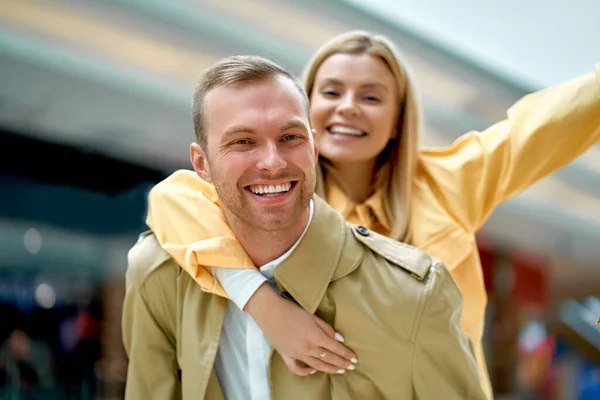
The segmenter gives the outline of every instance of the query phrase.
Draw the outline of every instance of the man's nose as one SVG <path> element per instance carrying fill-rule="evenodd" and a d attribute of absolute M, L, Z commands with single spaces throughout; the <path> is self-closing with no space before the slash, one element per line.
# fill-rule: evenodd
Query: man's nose
<path fill-rule="evenodd" d="M 287 167 L 287 162 L 283 156 L 277 144 L 271 143 L 265 146 L 262 152 L 260 152 L 260 157 L 257 166 L 261 170 L 273 172 L 277 172 Z"/>

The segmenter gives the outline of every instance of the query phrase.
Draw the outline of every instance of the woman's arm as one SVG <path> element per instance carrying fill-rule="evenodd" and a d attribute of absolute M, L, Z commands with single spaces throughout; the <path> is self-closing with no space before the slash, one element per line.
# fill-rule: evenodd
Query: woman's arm
<path fill-rule="evenodd" d="M 483 225 L 496 206 L 572 161 L 600 140 L 600 64 L 594 73 L 590 73 L 557 86 L 525 96 L 508 110 L 507 118 L 482 132 L 471 132 L 461 137 L 448 148 L 421 151 L 419 174 L 441 196 L 442 200 L 465 229 L 475 232 Z"/>
<path fill-rule="evenodd" d="M 268 283 L 266 278 L 257 270 L 241 270 L 235 269 L 213 268 L 213 272 L 233 302 L 241 309 L 249 313 L 261 328 L 267 337 L 271 345 L 281 354 L 291 372 L 301 376 L 305 376 L 317 371 L 329 373 L 342 373 L 349 369 L 355 369 L 354 364 L 356 355 L 340 342 L 341 335 L 335 332 L 332 327 L 317 317 L 308 313 L 295 304 L 279 296 Z M 296 361 L 304 362 L 308 367 L 300 366 Z M 325 350 L 327 354 L 325 360 L 320 356 Z"/>

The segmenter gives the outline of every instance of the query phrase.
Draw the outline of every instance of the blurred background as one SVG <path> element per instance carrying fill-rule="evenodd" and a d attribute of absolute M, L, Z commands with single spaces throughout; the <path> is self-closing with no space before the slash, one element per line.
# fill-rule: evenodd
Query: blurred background
<path fill-rule="evenodd" d="M 146 194 L 150 187 L 176 169 L 188 168 L 188 145 L 193 139 L 190 112 L 192 87 L 203 70 L 221 57 L 241 53 L 261 54 L 298 73 L 321 43 L 344 31 L 359 28 L 385 34 L 399 46 L 412 66 L 424 98 L 427 124 L 422 146 L 444 146 L 469 130 L 484 128 L 504 118 L 508 107 L 523 95 L 591 71 L 600 59 L 600 4 L 597 0 L 506 1 L 392 0 L 138 0 L 66 1 L 0 0 L 0 399 L 120 399 L 123 395 L 127 362 L 121 343 L 120 323 L 127 252 L 145 226 Z M 485 343 L 496 398 L 600 399 L 600 330 L 595 325 L 600 309 L 600 265 L 600 146 L 596 146 L 576 161 L 500 207 L 480 233 L 479 240 L 489 301 Z"/>

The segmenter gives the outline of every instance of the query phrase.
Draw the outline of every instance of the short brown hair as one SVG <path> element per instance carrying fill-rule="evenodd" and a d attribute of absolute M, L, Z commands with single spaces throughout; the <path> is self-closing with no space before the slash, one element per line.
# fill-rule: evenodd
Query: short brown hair
<path fill-rule="evenodd" d="M 296 77 L 275 62 L 259 56 L 249 55 L 239 55 L 225 58 L 212 65 L 203 75 L 194 92 L 192 110 L 193 124 L 197 143 L 202 147 L 206 149 L 206 138 L 204 130 L 205 118 L 203 107 L 205 97 L 212 90 L 219 87 L 230 87 L 242 83 L 263 81 L 280 75 L 290 79 L 294 84 L 303 98 L 308 116 L 308 97 L 302 85 Z"/>

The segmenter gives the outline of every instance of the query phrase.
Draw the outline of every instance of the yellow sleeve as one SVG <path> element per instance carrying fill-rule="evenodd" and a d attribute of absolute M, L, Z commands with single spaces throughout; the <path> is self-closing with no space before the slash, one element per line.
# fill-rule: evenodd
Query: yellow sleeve
<path fill-rule="evenodd" d="M 554 87 L 525 96 L 507 111 L 507 119 L 496 124 L 484 131 L 467 133 L 446 149 L 422 150 L 419 159 L 421 177 L 439 194 L 447 208 L 467 230 L 476 231 L 483 225 L 496 206 L 572 161 L 600 140 L 600 64 L 595 71 Z"/>
<path fill-rule="evenodd" d="M 255 269 L 254 264 L 238 241 L 229 227 L 219 203 L 214 187 L 200 178 L 193 171 L 179 170 L 156 185 L 149 193 L 147 224 L 153 232 L 159 243 L 200 286 L 205 291 L 227 297 L 222 287 L 210 272 L 210 267 L 216 267 L 240 269 Z"/>

